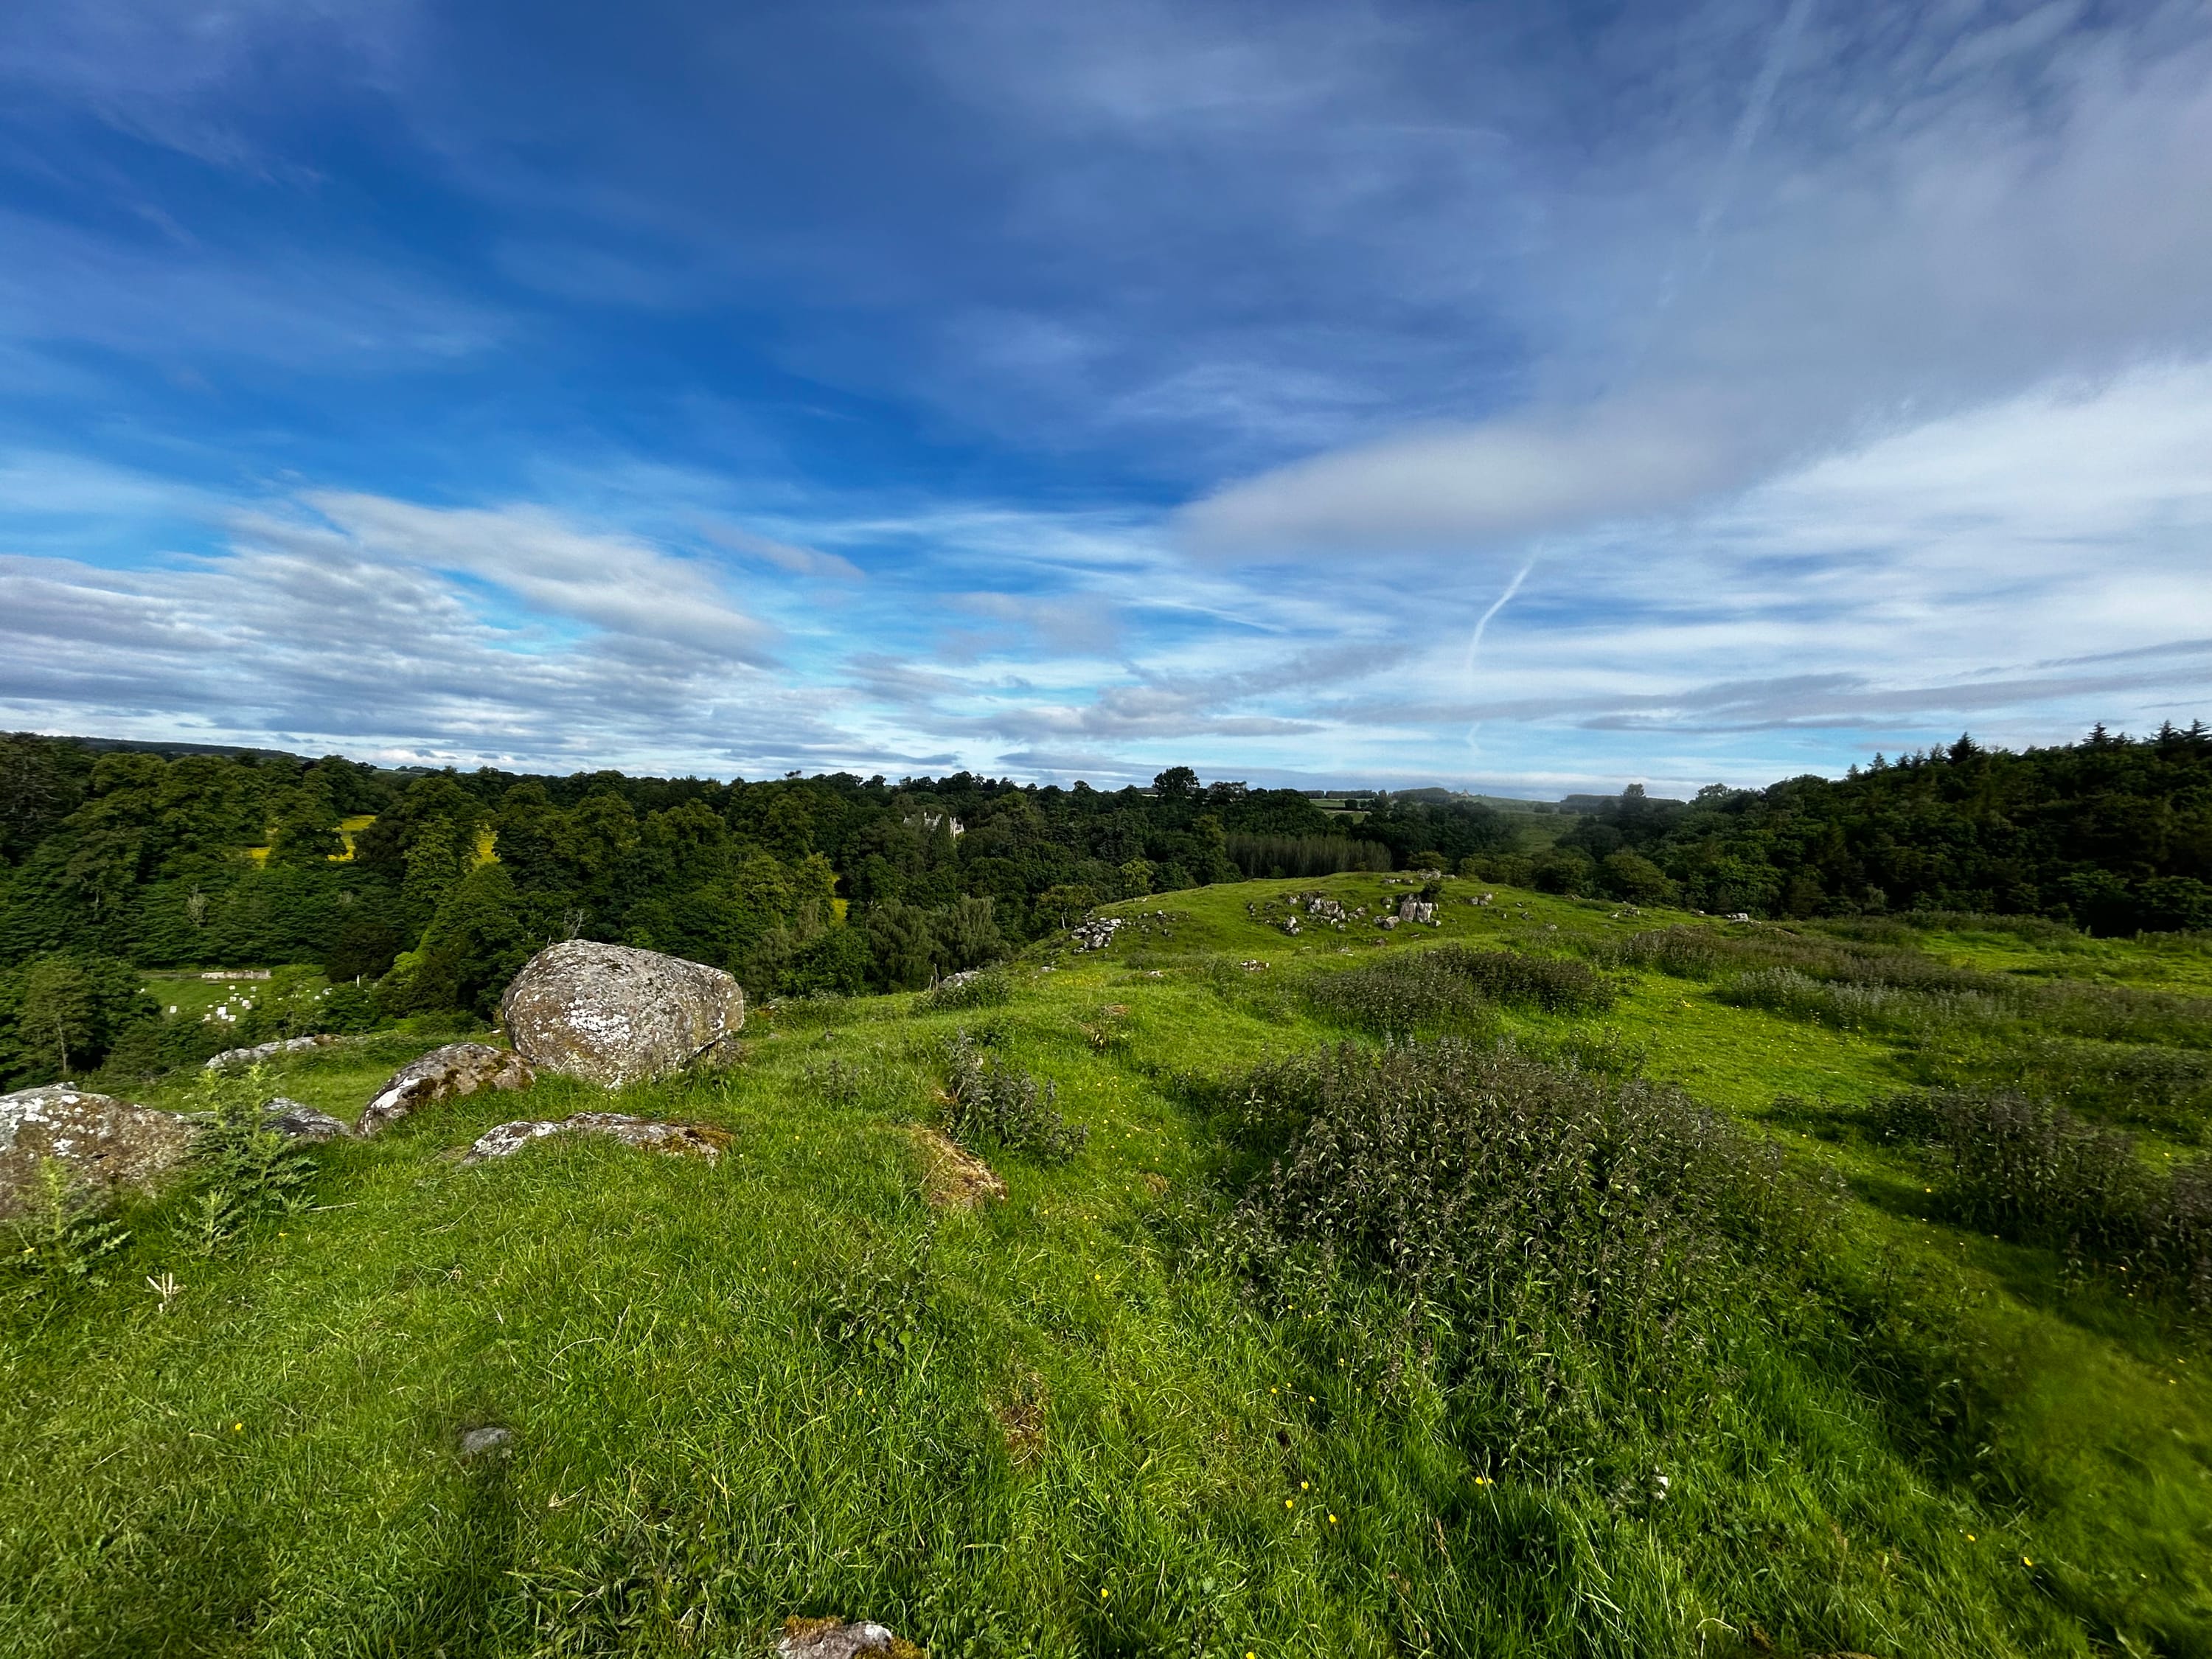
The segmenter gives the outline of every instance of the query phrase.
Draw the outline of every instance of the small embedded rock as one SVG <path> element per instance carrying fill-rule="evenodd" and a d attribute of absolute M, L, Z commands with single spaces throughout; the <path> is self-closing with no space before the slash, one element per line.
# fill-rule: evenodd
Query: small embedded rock
<path fill-rule="evenodd" d="M 883 1656 L 884 1659 L 922 1659 L 922 1650 L 883 1626 L 869 1621 L 846 1622 L 835 1618 L 811 1619 L 788 1618 L 775 1650 L 780 1659 L 862 1659 L 866 1656 Z"/>
<path fill-rule="evenodd" d="M 596 1133 L 615 1139 L 630 1146 L 677 1156 L 696 1156 L 713 1163 L 732 1139 L 727 1131 L 708 1125 L 661 1121 L 616 1113 L 582 1113 L 558 1121 L 523 1121 L 500 1125 L 483 1134 L 460 1158 L 465 1167 L 510 1155 L 534 1141 L 563 1133 Z"/>
<path fill-rule="evenodd" d="M 382 1086 L 363 1110 L 353 1133 L 366 1139 L 423 1106 L 444 1100 L 465 1097 L 484 1088 L 513 1090 L 528 1087 L 535 1079 L 530 1065 L 517 1054 L 477 1042 L 458 1042 L 436 1049 L 397 1071 Z"/>
<path fill-rule="evenodd" d="M 459 1438 L 459 1449 L 463 1458 L 475 1458 L 489 1454 L 505 1455 L 510 1449 L 514 1439 L 514 1431 L 504 1426 L 483 1426 L 464 1431 Z"/>
<path fill-rule="evenodd" d="M 340 1120 L 303 1103 L 279 1096 L 263 1102 L 264 1125 L 292 1139 L 317 1145 L 349 1135 L 352 1133 Z"/>

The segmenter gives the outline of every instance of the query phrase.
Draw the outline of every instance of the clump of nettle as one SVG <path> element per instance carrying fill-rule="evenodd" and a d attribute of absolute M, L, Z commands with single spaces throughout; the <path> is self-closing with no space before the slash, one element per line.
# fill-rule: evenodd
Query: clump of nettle
<path fill-rule="evenodd" d="M 1781 1257 L 1802 1258 L 1832 1196 L 1785 1174 L 1774 1150 L 1671 1087 L 1553 1062 L 1513 1048 L 1447 1038 L 1372 1049 L 1347 1044 L 1261 1066 L 1216 1094 L 1234 1209 L 1194 1251 L 1233 1274 L 1249 1299 L 1306 1333 L 1317 1359 L 1383 1389 L 1429 1397 L 1460 1442 L 1488 1466 L 1559 1468 L 1603 1444 L 1644 1442 L 1661 1418 L 1710 1396 L 1760 1284 L 1784 1282 Z"/>
<path fill-rule="evenodd" d="M 1063 1162 L 1080 1152 L 1088 1140 L 1088 1127 L 1069 1121 L 1057 1107 L 1057 1086 L 1008 1061 L 963 1028 L 945 1044 L 943 1127 L 956 1140 L 974 1149 L 1012 1151 L 1046 1162 Z"/>

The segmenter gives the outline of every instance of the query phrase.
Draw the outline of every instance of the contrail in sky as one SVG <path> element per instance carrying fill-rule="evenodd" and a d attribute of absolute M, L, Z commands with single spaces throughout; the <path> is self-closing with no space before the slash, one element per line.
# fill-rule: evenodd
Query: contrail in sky
<path fill-rule="evenodd" d="M 1813 0 L 1792 0 L 1770 46 L 1737 125 L 1707 204 L 1698 222 L 1695 239 L 1701 246 L 1707 243 L 1736 191 L 1745 164 L 1762 128 L 1797 40 L 1812 9 Z"/>
<path fill-rule="evenodd" d="M 1748 158 L 1760 134 L 1798 40 L 1813 9 L 1814 0 L 1791 0 L 1762 62 L 1696 222 L 1690 246 L 1693 251 L 1693 276 L 1702 275 L 1710 262 L 1712 236 L 1736 197 Z M 1660 320 L 1671 307 L 1682 282 L 1682 252 L 1679 246 L 1667 264 L 1653 313 L 1631 362 L 1640 363 L 1654 343 Z"/>
<path fill-rule="evenodd" d="M 1529 556 L 1496 599 L 1480 617 L 1472 632 L 1468 644 L 1465 668 L 1470 695 L 1474 694 L 1480 648 L 1488 625 L 1520 589 L 1543 553 L 1540 548 Z M 1474 735 L 1481 723 L 1478 720 L 1469 726 L 1466 740 L 1471 749 L 1474 747 Z"/>
<path fill-rule="evenodd" d="M 1695 251 L 1694 274 L 1701 276 L 1710 261 L 1712 236 L 1736 195 L 1748 157 L 1761 132 L 1795 48 L 1813 9 L 1814 0 L 1790 0 L 1750 90 L 1694 228 L 1692 245 Z M 1671 307 L 1680 284 L 1680 252 L 1669 263 L 1640 344 L 1629 356 L 1623 374 L 1639 367 L 1655 342 L 1661 319 Z M 1469 640 L 1465 669 L 1472 692 L 1480 644 L 1486 627 L 1517 592 L 1543 552 L 1540 549 L 1528 560 L 1479 620 Z M 1469 726 L 1467 741 L 1472 748 L 1479 721 Z"/>

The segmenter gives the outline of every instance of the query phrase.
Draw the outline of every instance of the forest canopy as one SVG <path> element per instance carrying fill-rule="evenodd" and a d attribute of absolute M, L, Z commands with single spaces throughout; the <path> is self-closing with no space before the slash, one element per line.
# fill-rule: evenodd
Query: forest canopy
<path fill-rule="evenodd" d="M 0 738 L 0 1083 L 56 1076 L 119 1056 L 147 1067 L 185 1062 L 209 1042 L 445 1015 L 489 1016 L 519 964 L 551 939 L 580 936 L 665 951 L 728 969 L 754 996 L 909 989 L 1005 955 L 1106 902 L 1249 878 L 1430 867 L 1607 900 L 1789 917 L 1945 909 L 2037 915 L 2108 933 L 2212 927 L 2212 735 L 2197 725 L 2136 740 L 2097 730 L 2081 744 L 2012 753 L 1960 742 L 1830 779 L 1803 776 L 1755 792 L 1711 786 L 1691 801 L 1578 797 L 1550 845 L 1523 845 L 1525 817 L 1442 789 L 1364 795 L 1347 811 L 1297 790 L 1256 788 L 1170 767 L 1147 789 L 1024 785 L 970 775 L 888 781 L 844 773 L 757 781 L 392 769 L 257 751 L 174 752 L 21 734 Z M 144 969 L 313 964 L 325 982 L 311 992 L 276 985 L 218 1034 L 196 1016 L 185 1031 L 143 994 Z"/>

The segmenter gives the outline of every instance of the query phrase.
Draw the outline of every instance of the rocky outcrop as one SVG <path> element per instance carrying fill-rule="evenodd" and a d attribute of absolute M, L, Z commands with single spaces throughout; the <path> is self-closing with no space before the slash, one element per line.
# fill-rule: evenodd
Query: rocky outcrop
<path fill-rule="evenodd" d="M 501 1019 L 516 1049 L 535 1067 L 585 1079 L 610 1087 L 668 1074 L 698 1061 L 730 1053 L 744 1021 L 744 995 L 734 978 L 721 970 L 651 951 L 571 939 L 550 946 L 529 960 L 509 987 L 501 1002 Z"/>
<path fill-rule="evenodd" d="M 701 1157 L 712 1163 L 732 1139 L 728 1132 L 710 1126 L 648 1120 L 618 1113 L 583 1113 L 559 1121 L 523 1121 L 500 1125 L 481 1136 L 460 1159 L 465 1166 L 511 1155 L 532 1142 L 561 1133 L 581 1133 L 605 1135 L 634 1146 L 672 1155 Z"/>
<path fill-rule="evenodd" d="M 972 1211 L 986 1202 L 1006 1200 L 1008 1192 L 1003 1179 L 981 1160 L 940 1132 L 927 1128 L 915 1128 L 910 1133 L 924 1160 L 924 1190 L 928 1202 L 936 1208 Z"/>
<path fill-rule="evenodd" d="M 38 1189 L 42 1160 L 58 1160 L 81 1192 L 105 1197 L 125 1188 L 149 1189 L 185 1158 L 195 1127 L 183 1116 L 58 1084 L 0 1096 L 0 1217 L 19 1213 Z"/>
<path fill-rule="evenodd" d="M 311 1107 L 283 1097 L 273 1097 L 263 1103 L 264 1125 L 292 1139 L 310 1143 L 321 1143 L 349 1135 L 350 1132 L 340 1120 Z"/>
<path fill-rule="evenodd" d="M 307 1051 L 338 1043 L 343 1039 L 327 1033 L 269 1042 L 250 1047 L 229 1049 L 218 1054 L 204 1063 L 206 1070 L 221 1070 L 237 1065 L 249 1065 L 286 1054 Z"/>
<path fill-rule="evenodd" d="M 476 1042 L 459 1042 L 439 1048 L 400 1068 L 383 1085 L 361 1115 L 353 1133 L 365 1138 L 375 1135 L 393 1122 L 430 1103 L 473 1094 L 480 1089 L 514 1090 L 529 1086 L 535 1078 L 529 1064 L 514 1054 Z"/>

